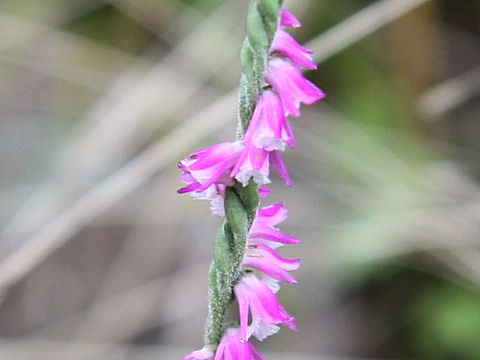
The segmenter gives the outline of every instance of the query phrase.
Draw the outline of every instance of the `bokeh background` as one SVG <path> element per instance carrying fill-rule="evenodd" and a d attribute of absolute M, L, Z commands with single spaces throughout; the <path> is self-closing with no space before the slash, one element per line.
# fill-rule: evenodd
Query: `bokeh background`
<path fill-rule="evenodd" d="M 0 359 L 30 360 L 83 359 L 124 360 L 178 359 L 201 346 L 206 307 L 206 276 L 218 219 L 210 215 L 207 203 L 175 194 L 180 185 L 175 163 L 197 148 L 234 138 L 236 98 L 240 69 L 238 55 L 244 34 L 247 0 L 1 0 L 0 5 Z M 283 250 L 286 256 L 302 258 L 302 267 L 296 273 L 299 285 L 283 288 L 279 295 L 286 308 L 298 318 L 299 333 L 286 330 L 258 345 L 268 359 L 449 359 L 480 359 L 480 72 L 480 0 L 290 0 L 285 4 L 302 20 L 304 27 L 293 31 L 297 38 L 316 50 L 320 71 L 307 75 L 329 94 L 327 100 L 303 110 L 304 117 L 293 121 L 299 147 L 285 155 L 295 185 L 287 190 L 275 176 L 270 202 L 283 201 L 291 214 L 281 229 L 302 239 L 302 245 Z"/>

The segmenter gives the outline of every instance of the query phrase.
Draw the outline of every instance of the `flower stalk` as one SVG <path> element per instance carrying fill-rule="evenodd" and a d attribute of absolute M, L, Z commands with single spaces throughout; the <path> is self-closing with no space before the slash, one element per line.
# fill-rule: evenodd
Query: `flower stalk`
<path fill-rule="evenodd" d="M 284 29 L 288 27 L 297 27 L 301 25 L 294 16 L 282 7 L 283 0 L 252 0 L 247 19 L 247 35 L 241 50 L 241 74 L 238 113 L 237 140 L 233 142 L 225 142 L 197 151 L 177 165 L 183 172 L 179 179 L 186 185 L 178 193 L 189 193 L 195 198 L 211 200 L 212 213 L 224 218 L 215 237 L 214 256 L 209 271 L 208 312 L 205 333 L 205 347 L 186 356 L 184 360 L 224 360 L 245 359 L 262 360 L 262 356 L 249 340 L 252 336 L 262 340 L 278 331 L 281 324 L 296 331 L 295 320 L 278 301 L 275 294 L 279 288 L 278 282 L 295 284 L 296 280 L 288 273 L 299 268 L 300 259 L 288 259 L 279 255 L 275 249 L 286 244 L 299 244 L 298 239 L 279 230 L 276 226 L 286 219 L 288 213 L 282 204 L 259 207 L 260 197 L 268 196 L 269 192 L 263 185 L 270 183 L 270 166 L 274 169 L 287 186 L 291 186 L 292 182 L 280 152 L 296 146 L 293 132 L 287 116 L 300 117 L 300 103 L 311 104 L 324 97 L 323 92 L 301 75 L 300 67 L 311 69 L 317 68 L 311 57 L 312 52 L 299 45 Z M 225 320 L 227 308 L 236 299 L 238 304 L 240 324 L 227 324 Z"/>

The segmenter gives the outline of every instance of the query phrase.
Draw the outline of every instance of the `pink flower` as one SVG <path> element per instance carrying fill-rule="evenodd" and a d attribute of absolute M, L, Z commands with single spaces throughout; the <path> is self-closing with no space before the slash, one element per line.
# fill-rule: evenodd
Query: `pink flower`
<path fill-rule="evenodd" d="M 241 339 L 245 341 L 252 335 L 262 340 L 267 336 L 278 331 L 277 324 L 282 324 L 293 330 L 297 330 L 295 319 L 285 310 L 269 287 L 261 281 L 253 274 L 247 274 L 234 286 L 234 292 L 238 302 L 240 318 Z M 252 324 L 248 328 L 249 317 L 249 313 L 251 313 Z"/>
<path fill-rule="evenodd" d="M 286 27 L 292 27 L 297 28 L 295 27 L 300 27 L 301 25 L 300 21 L 290 12 L 287 10 L 282 8 L 281 10 L 280 21 L 280 25 Z"/>
<path fill-rule="evenodd" d="M 269 178 L 270 164 L 284 181 L 287 186 L 291 186 L 292 182 L 287 169 L 284 163 L 279 151 L 268 151 L 262 148 L 258 148 L 248 141 L 244 151 L 241 155 L 232 170 L 230 176 L 235 178 L 245 186 L 249 183 L 250 179 L 253 178 L 253 181 L 260 185 L 268 184 L 272 182 Z"/>
<path fill-rule="evenodd" d="M 263 356 L 259 352 L 250 342 L 243 340 L 240 336 L 240 332 L 238 328 L 230 328 L 226 330 L 226 331 L 216 351 L 215 360 L 265 360 Z"/>
<path fill-rule="evenodd" d="M 287 145 L 293 148 L 296 146 L 293 132 L 287 119 L 281 102 L 277 95 L 271 90 L 264 90 L 261 95 L 258 101 L 250 123 L 245 136 L 245 143 L 252 143 L 255 147 L 264 149 L 268 151 L 277 150 L 284 151 Z"/>
<path fill-rule="evenodd" d="M 176 192 L 181 194 L 191 192 L 195 192 L 199 193 L 204 191 L 214 184 L 233 185 L 233 181 L 228 174 L 236 162 L 243 148 L 242 142 L 223 142 L 210 147 L 199 150 L 195 152 L 189 157 L 176 164 L 183 172 L 179 179 L 187 185 Z"/>
<path fill-rule="evenodd" d="M 245 149 L 239 158 L 232 171 L 230 176 L 234 177 L 245 186 L 248 184 L 251 177 L 257 184 L 261 185 L 271 183 L 269 177 L 269 152 L 261 148 L 256 148 L 253 144 L 247 143 Z"/>
<path fill-rule="evenodd" d="M 263 273 L 276 280 L 285 282 L 291 284 L 296 284 L 297 282 L 293 276 L 288 273 L 288 271 L 293 271 L 298 269 L 300 265 L 300 259 L 288 259 L 281 256 L 274 250 L 266 244 L 254 241 L 249 241 L 249 242 L 243 263 L 243 266 L 255 268 Z"/>
<path fill-rule="evenodd" d="M 299 109 L 300 103 L 311 104 L 326 96 L 323 92 L 312 83 L 305 78 L 297 67 L 289 62 L 280 58 L 275 58 L 270 61 L 267 68 L 266 81 L 276 90 L 279 95 L 287 113 L 295 117 L 299 117 L 300 113 Z"/>
<path fill-rule="evenodd" d="M 295 65 L 309 69 L 313 70 L 318 69 L 311 56 L 314 52 L 301 46 L 292 36 L 285 31 L 279 28 L 276 32 L 271 46 L 271 51 L 276 52 L 284 56 L 289 58 Z"/>
<path fill-rule="evenodd" d="M 288 212 L 282 203 L 263 207 L 259 209 L 250 229 L 249 234 L 249 238 L 261 239 L 276 243 L 287 244 L 296 244 L 300 243 L 300 240 L 290 235 L 284 233 L 277 229 L 276 226 L 285 220 L 288 216 Z"/>
<path fill-rule="evenodd" d="M 206 347 L 202 348 L 202 349 L 195 351 L 188 355 L 183 358 L 183 360 L 213 360 L 214 358 L 214 352 Z"/>
<path fill-rule="evenodd" d="M 197 151 L 187 158 L 178 163 L 178 167 L 184 172 L 180 175 L 180 179 L 186 186 L 176 191 L 181 194 L 188 193 L 193 197 L 197 199 L 205 199 L 210 200 L 210 209 L 214 215 L 220 216 L 224 216 L 224 199 L 226 186 L 233 185 L 234 181 L 229 175 L 231 170 L 238 159 L 244 147 L 242 142 L 223 142 L 208 148 L 205 148 Z"/>

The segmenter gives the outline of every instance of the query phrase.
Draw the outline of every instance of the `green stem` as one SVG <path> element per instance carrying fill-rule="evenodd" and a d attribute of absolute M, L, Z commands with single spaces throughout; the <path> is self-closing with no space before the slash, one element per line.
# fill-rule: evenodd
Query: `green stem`
<path fill-rule="evenodd" d="M 249 231 L 257 210 L 259 201 L 258 186 L 251 180 L 248 185 L 244 187 L 236 181 L 235 186 L 227 188 L 225 199 L 225 219 L 217 232 L 214 249 L 214 257 L 209 272 L 209 303 L 205 337 L 205 344 L 213 349 L 217 347 L 225 330 L 225 317 L 228 305 L 233 301 L 233 288 L 240 278 L 242 273 L 241 267 L 246 249 Z M 247 19 L 247 36 L 242 46 L 241 55 L 242 74 L 240 85 L 238 116 L 237 139 L 242 140 L 248 126 L 264 83 L 264 75 L 268 61 L 269 49 L 278 26 L 280 7 L 283 0 L 252 0 Z"/>

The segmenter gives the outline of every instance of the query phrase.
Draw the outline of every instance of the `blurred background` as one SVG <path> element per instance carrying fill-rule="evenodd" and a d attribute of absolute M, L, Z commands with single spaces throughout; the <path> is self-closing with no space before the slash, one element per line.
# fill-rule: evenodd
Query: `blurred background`
<path fill-rule="evenodd" d="M 125 360 L 178 359 L 201 346 L 206 308 L 206 276 L 218 219 L 210 215 L 207 203 L 175 194 L 180 185 L 175 163 L 197 148 L 235 138 L 237 89 L 240 73 L 238 54 L 244 35 L 247 0 L 1 0 L 0 9 L 0 358 L 29 360 L 82 359 Z M 305 25 L 292 33 L 317 52 L 320 70 L 307 76 L 329 94 L 320 104 L 303 109 L 303 118 L 292 121 L 299 147 L 285 155 L 295 185 L 287 190 L 275 176 L 269 203 L 283 201 L 291 214 L 281 229 L 302 239 L 300 246 L 282 249 L 285 256 L 302 258 L 302 266 L 295 274 L 300 283 L 294 287 L 284 286 L 279 295 L 283 304 L 298 319 L 299 333 L 284 330 L 258 346 L 268 359 L 460 359 L 480 359 L 480 90 L 480 0 L 290 0 L 285 4 Z"/>

